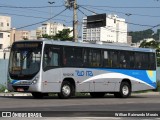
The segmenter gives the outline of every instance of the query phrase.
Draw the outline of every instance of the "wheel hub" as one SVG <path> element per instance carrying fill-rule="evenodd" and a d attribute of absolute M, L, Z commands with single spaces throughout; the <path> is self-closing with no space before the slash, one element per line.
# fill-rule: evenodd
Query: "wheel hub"
<path fill-rule="evenodd" d="M 65 96 L 68 96 L 70 94 L 71 90 L 69 86 L 68 85 L 64 85 L 66 86 L 63 86 L 62 91 Z"/>
<path fill-rule="evenodd" d="M 128 95 L 129 91 L 129 90 L 128 86 L 124 85 L 126 86 L 123 86 L 122 90 L 123 94 L 124 95 Z"/>

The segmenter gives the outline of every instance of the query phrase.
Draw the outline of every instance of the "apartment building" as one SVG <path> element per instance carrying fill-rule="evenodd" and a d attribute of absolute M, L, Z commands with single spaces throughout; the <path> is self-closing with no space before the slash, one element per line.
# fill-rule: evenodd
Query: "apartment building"
<path fill-rule="evenodd" d="M 10 35 L 11 21 L 11 17 L 7 16 L 0 16 L 0 49 L 5 49 L 9 47 L 10 45 Z"/>
<path fill-rule="evenodd" d="M 55 22 L 52 23 L 48 22 L 43 24 L 42 23 L 42 27 L 41 25 L 37 30 L 37 36 L 42 36 L 44 34 L 53 35 L 55 35 L 59 32 L 57 31 L 62 31 L 64 29 L 68 29 L 73 30 L 73 27 L 67 27 L 63 24 Z M 72 36 L 73 36 L 73 32 L 69 35 Z"/>
<path fill-rule="evenodd" d="M 11 44 L 16 41 L 23 40 L 28 40 L 29 38 L 30 31 L 24 30 L 16 30 L 14 27 L 11 31 Z"/>
<path fill-rule="evenodd" d="M 49 22 L 42 24 L 42 25 L 41 29 L 42 27 L 42 35 L 44 34 L 53 35 L 57 35 L 55 34 L 59 32 L 57 31 L 62 31 L 64 28 L 65 27 L 64 24 L 53 22 L 55 23 L 50 23 Z"/>
<path fill-rule="evenodd" d="M 107 42 L 116 42 L 127 43 L 127 24 L 125 23 L 125 19 L 121 18 L 120 18 L 116 15 L 107 15 L 106 20 L 106 25 L 105 27 L 93 28 L 87 28 L 87 17 L 83 18 L 82 33 L 82 40 L 85 42 L 94 42 L 98 41 Z"/>

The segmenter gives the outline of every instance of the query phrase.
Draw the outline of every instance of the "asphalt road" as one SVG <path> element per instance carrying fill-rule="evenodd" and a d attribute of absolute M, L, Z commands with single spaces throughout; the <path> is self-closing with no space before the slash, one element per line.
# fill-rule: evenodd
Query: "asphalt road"
<path fill-rule="evenodd" d="M 43 99 L 33 99 L 32 96 L 0 96 L 0 111 L 19 111 L 23 112 L 24 111 L 32 111 L 30 112 L 37 111 L 51 111 L 50 113 L 53 115 L 58 115 L 66 117 L 65 115 L 69 114 L 71 116 L 79 117 L 84 116 L 82 115 L 87 116 L 87 114 L 91 114 L 94 116 L 100 116 L 101 111 L 106 114 L 106 113 L 109 114 L 116 111 L 116 112 L 127 111 L 132 111 L 130 112 L 139 111 L 158 112 L 160 111 L 160 93 L 147 93 L 143 94 L 132 94 L 132 96 L 131 97 L 126 99 L 114 98 L 114 96 L 110 95 L 106 95 L 105 98 L 97 98 L 83 97 L 85 96 L 80 97 L 76 97 L 69 99 L 60 99 L 57 97 L 46 97 Z M 68 111 L 68 113 L 62 115 L 62 111 Z M 56 112 L 59 111 L 61 112 Z"/>

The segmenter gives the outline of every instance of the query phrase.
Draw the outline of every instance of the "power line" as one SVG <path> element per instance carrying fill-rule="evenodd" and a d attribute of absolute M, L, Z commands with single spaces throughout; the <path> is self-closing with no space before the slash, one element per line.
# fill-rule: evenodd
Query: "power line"
<path fill-rule="evenodd" d="M 45 13 L 50 14 L 50 12 L 43 11 L 41 10 L 32 9 L 28 8 L 26 8 L 22 10 L 28 10 L 33 12 L 34 11 L 40 13 Z M 73 16 L 61 15 L 59 16 L 66 17 L 71 17 Z M 7 6 L 11 6 L 12 5 L 0 4 L 1 5 Z M 12 10 L 15 11 L 25 12 L 26 11 L 16 10 Z M 63 5 L 59 5 L 59 7 L 61 6 L 65 6 Z M 51 6 L 49 7 L 53 7 L 55 6 Z M 58 7 L 58 6 L 57 5 L 57 7 Z"/>
<path fill-rule="evenodd" d="M 56 7 L 61 7 L 65 5 L 59 5 L 57 6 L 37 6 L 31 7 L 19 6 L 0 6 L 2 8 L 24 8 L 22 9 L 27 8 L 43 8 Z"/>
<path fill-rule="evenodd" d="M 116 32 L 125 33 L 129 33 L 127 32 L 121 31 L 113 30 L 115 29 L 110 29 L 106 27 L 102 27 L 104 28 L 111 31 Z M 87 16 L 85 13 L 78 8 L 79 11 L 86 16 Z M 85 24 L 83 22 L 80 23 Z M 95 12 L 94 11 L 94 13 L 95 13 Z"/>
<path fill-rule="evenodd" d="M 160 26 L 160 24 L 154 26 L 148 25 L 144 25 L 133 23 L 126 22 L 129 24 L 138 25 L 149 27 L 151 28 L 145 29 L 147 30 L 151 30 L 155 28 Z M 102 27 L 113 32 L 127 33 L 128 33 L 130 32 L 121 31 L 113 29 L 110 29 L 106 27 Z M 93 13 L 98 14 L 93 11 L 86 8 L 84 8 L 84 9 Z M 78 9 L 80 12 L 86 16 L 87 16 L 84 12 L 79 9 Z M 83 24 L 85 23 L 80 22 Z M 124 21 L 119 21 L 122 22 Z M 108 16 L 108 18 L 109 18 L 109 17 Z M 111 18 L 110 17 L 110 19 L 111 19 Z M 145 30 L 144 30 L 144 31 L 145 31 Z"/>
<path fill-rule="evenodd" d="M 78 8 L 78 12 L 79 10 L 83 15 L 87 16 L 87 15 Z"/>
<path fill-rule="evenodd" d="M 17 28 L 15 29 L 20 29 L 32 26 L 46 22 L 58 16 L 65 11 L 66 11 L 67 8 L 65 9 L 54 16 L 46 20 L 35 23 L 27 25 Z M 7 32 L 8 32 L 8 31 L 4 31 Z M 10 31 L 12 30 L 8 30 Z"/>
<path fill-rule="evenodd" d="M 110 8 L 124 8 L 131 9 L 129 8 L 134 9 L 132 8 L 137 9 L 159 9 L 160 7 L 155 6 L 153 7 L 148 7 L 138 6 L 140 7 L 134 6 L 127 7 L 125 6 L 101 6 L 87 5 L 82 5 L 80 6 L 93 7 L 103 7 L 107 8 L 105 7 Z"/>
<path fill-rule="evenodd" d="M 154 27 L 151 25 L 147 25 L 134 23 L 124 21 L 116 20 L 120 22 L 125 22 L 125 23 L 134 25 L 138 26 L 149 27 Z M 95 14 L 97 14 L 97 13 L 82 6 L 79 6 L 82 8 L 86 10 Z M 107 17 L 107 18 L 112 19 L 114 18 Z"/>
<path fill-rule="evenodd" d="M 149 15 L 143 14 L 138 14 L 132 13 L 128 13 L 117 11 L 110 10 L 104 9 L 100 9 L 95 7 L 91 7 L 90 5 L 90 9 L 91 8 L 98 10 L 112 12 L 116 13 L 125 14 L 123 15 L 129 14 L 137 16 L 146 17 L 160 17 L 160 16 Z"/>
<path fill-rule="evenodd" d="M 0 12 L 0 14 L 10 15 L 23 17 L 36 18 L 40 19 L 38 18 L 45 19 L 49 19 L 44 17 L 31 16 L 18 14 L 6 13 L 4 13 Z M 67 21 L 63 19 L 55 19 L 53 20 L 58 20 L 62 21 L 66 23 L 71 23 L 73 21 Z"/>
<path fill-rule="evenodd" d="M 10 13 L 0 12 L 0 14 L 4 14 L 17 16 L 27 17 L 36 18 L 48 19 L 49 18 L 39 17 L 26 15 L 16 14 Z"/>

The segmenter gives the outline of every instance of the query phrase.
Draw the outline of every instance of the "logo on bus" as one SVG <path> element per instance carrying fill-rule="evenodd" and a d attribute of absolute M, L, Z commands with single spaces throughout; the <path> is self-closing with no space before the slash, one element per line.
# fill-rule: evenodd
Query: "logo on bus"
<path fill-rule="evenodd" d="M 93 76 L 93 75 L 92 71 L 83 71 L 77 70 L 75 71 L 77 76 Z"/>

